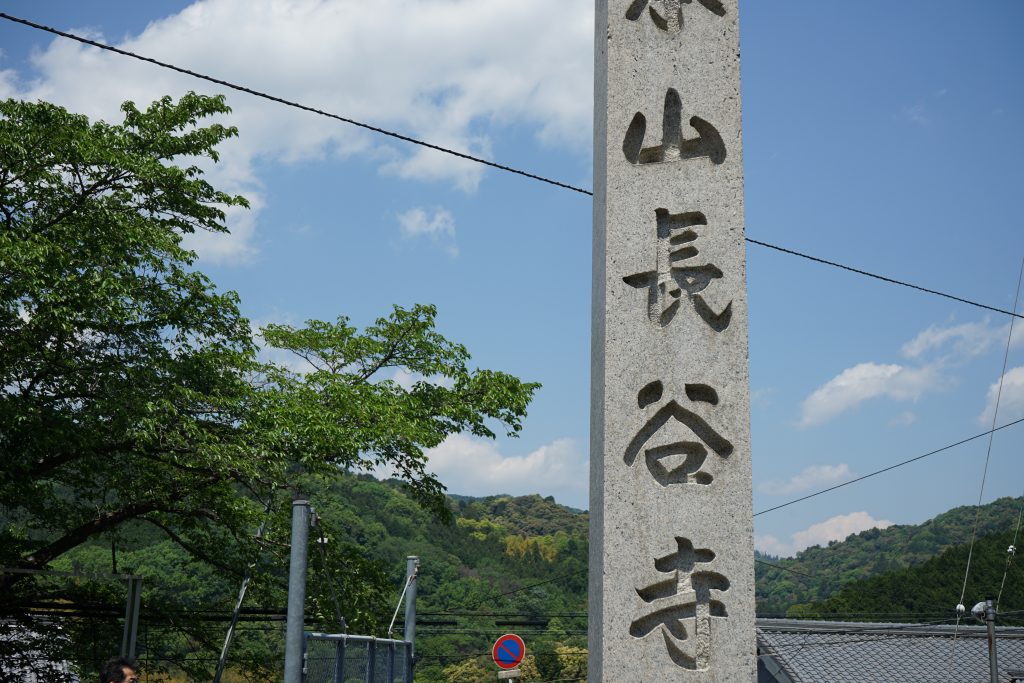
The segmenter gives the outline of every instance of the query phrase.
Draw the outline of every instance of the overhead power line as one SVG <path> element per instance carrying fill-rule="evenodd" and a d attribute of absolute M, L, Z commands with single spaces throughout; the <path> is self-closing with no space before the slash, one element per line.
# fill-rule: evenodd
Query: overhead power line
<path fill-rule="evenodd" d="M 1016 553 L 1016 547 L 1022 521 L 1024 518 L 1024 501 L 1022 501 L 1014 534 L 1012 543 L 1007 550 L 1007 557 L 1004 568 L 1004 573 L 1001 582 L 999 591 L 997 595 L 996 606 L 997 612 L 1005 586 L 1007 577 L 1013 563 Z"/>
<path fill-rule="evenodd" d="M 981 438 L 988 435 L 1024 422 L 1024 418 L 1022 418 L 987 431 L 983 432 L 949 445 L 937 449 L 856 478 L 772 507 L 756 512 L 755 517 L 790 506 L 795 504 L 850 485 L 929 457 Z"/>
<path fill-rule="evenodd" d="M 0 12 L 1 18 L 124 56 L 149 63 L 247 94 L 346 123 L 412 144 L 455 156 L 460 158 L 583 194 L 592 195 L 591 191 L 522 170 L 451 149 L 323 110 L 194 71 L 152 58 L 105 44 L 5 13 Z"/>
<path fill-rule="evenodd" d="M 579 618 L 587 616 L 587 612 L 550 612 L 552 613 L 499 612 L 456 611 L 452 610 L 444 612 L 418 612 L 417 616 L 451 616 L 474 617 L 488 617 L 503 618 L 532 617 L 530 616 L 549 618 Z"/>
<path fill-rule="evenodd" d="M 961 593 L 957 605 L 957 619 L 947 667 L 947 678 L 952 671 L 952 664 L 955 658 L 958 631 L 964 608 L 963 605 L 971 569 L 974 548 L 981 517 L 981 508 L 991 456 L 994 434 L 990 431 L 987 450 L 983 469 L 969 547 Z M 995 403 L 993 409 L 992 424 L 994 428 L 997 421 L 1010 349 L 1012 341 L 1015 321 L 1011 320 Z M 1014 312 L 1016 312 L 1020 296 L 1021 283 L 1024 278 L 1024 260 L 1022 260 L 1019 278 L 1015 291 Z M 1005 570 L 1003 579 L 1005 583 Z"/>
<path fill-rule="evenodd" d="M 814 578 L 812 575 L 777 564 L 772 563 L 755 558 L 755 563 L 794 574 L 806 578 Z"/>
<path fill-rule="evenodd" d="M 468 154 L 343 116 L 211 76 L 109 45 L 9 14 L 0 11 L 0 18 L 97 48 L 151 64 L 257 97 L 346 123 L 399 140 L 538 181 L 592 197 L 593 191 L 565 183 L 543 176 Z M 813 256 L 801 252 L 747 237 L 746 242 L 889 283 L 909 288 L 1001 314 L 1023 318 L 1022 315 L 957 296 Z"/>
<path fill-rule="evenodd" d="M 578 575 L 578 572 L 570 572 L 549 579 L 530 584 L 508 591 L 491 595 L 478 600 L 467 607 L 453 608 L 455 611 L 462 610 L 474 610 L 478 607 L 486 603 L 527 590 L 566 579 Z M 448 615 L 453 613 L 453 610 L 446 610 L 432 613 L 438 615 Z"/>
<path fill-rule="evenodd" d="M 974 546 L 980 521 L 982 501 L 986 483 L 994 437 L 994 429 L 997 421 L 1008 360 L 1009 353 L 1012 341 L 1015 321 L 1011 320 L 1007 340 L 993 413 L 992 424 L 993 432 L 990 432 L 977 503 L 975 518 L 973 526 L 962 591 L 960 597 L 959 603 L 963 602 L 969 577 Z M 1022 260 L 1014 304 L 1014 311 L 1016 311 L 1019 300 L 1021 283 L 1024 278 L 1024 260 Z"/>
<path fill-rule="evenodd" d="M 892 284 L 898 285 L 916 290 L 1012 317 L 1024 319 L 1024 315 L 1015 312 L 984 304 L 932 289 L 927 288 L 904 281 L 877 274 L 779 246 L 747 237 L 747 242 L 812 261 L 844 270 Z"/>

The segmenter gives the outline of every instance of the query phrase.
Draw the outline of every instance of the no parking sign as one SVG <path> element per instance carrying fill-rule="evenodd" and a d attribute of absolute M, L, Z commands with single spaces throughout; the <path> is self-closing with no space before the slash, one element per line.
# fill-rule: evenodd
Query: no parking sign
<path fill-rule="evenodd" d="M 498 638 L 492 649 L 492 656 L 496 664 L 502 669 L 513 669 L 521 663 L 525 655 L 526 651 L 525 644 L 522 638 L 514 634 L 507 634 Z"/>

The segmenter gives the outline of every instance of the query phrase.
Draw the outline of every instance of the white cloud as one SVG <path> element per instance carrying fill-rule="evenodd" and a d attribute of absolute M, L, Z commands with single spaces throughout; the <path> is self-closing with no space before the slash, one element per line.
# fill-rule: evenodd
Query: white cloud
<path fill-rule="evenodd" d="M 846 369 L 813 392 L 804 400 L 798 425 L 803 428 L 819 425 L 873 398 L 886 397 L 898 401 L 915 401 L 925 394 L 946 388 L 956 382 L 953 370 L 997 348 L 1004 349 L 1011 330 L 1011 323 L 995 324 L 987 317 L 979 321 L 955 324 L 931 325 L 901 347 L 902 355 L 916 365 L 888 364 L 865 362 Z M 890 418 L 889 426 L 906 426 L 914 423 L 917 417 L 912 411 L 905 411 Z M 1024 345 L 1024 324 L 1013 324 L 1010 345 L 1015 348 Z M 991 406 L 986 411 L 991 420 Z"/>
<path fill-rule="evenodd" d="M 924 104 L 919 103 L 917 104 L 904 106 L 901 110 L 902 118 L 909 122 L 922 127 L 928 127 L 931 123 L 931 116 Z"/>
<path fill-rule="evenodd" d="M 448 210 L 436 207 L 430 215 L 424 208 L 416 207 L 398 215 L 398 219 L 402 236 L 407 239 L 413 239 L 426 236 L 430 238 L 435 244 L 442 245 L 447 253 L 453 257 L 458 255 L 458 248 L 455 242 L 456 231 L 454 218 Z"/>
<path fill-rule="evenodd" d="M 893 525 L 892 521 L 874 518 L 868 513 L 863 511 L 833 517 L 792 535 L 793 547 L 798 551 L 814 545 L 826 545 L 831 541 L 838 541 L 844 539 L 851 534 L 874 528 L 884 529 Z"/>
<path fill-rule="evenodd" d="M 758 490 L 768 495 L 789 495 L 813 489 L 829 486 L 850 478 L 852 474 L 847 464 L 834 465 L 816 465 L 808 467 L 787 481 L 773 480 L 766 481 L 758 486 Z"/>
<path fill-rule="evenodd" d="M 572 439 L 559 439 L 524 455 L 504 455 L 494 442 L 460 434 L 451 436 L 436 448 L 428 450 L 428 468 L 454 493 L 478 496 L 501 494 L 522 495 L 533 494 L 552 495 L 561 503 L 580 508 L 586 508 L 589 488 L 589 463 L 585 451 Z"/>
<path fill-rule="evenodd" d="M 750 399 L 751 405 L 763 408 L 770 407 L 773 403 L 773 396 L 776 390 L 770 387 L 768 388 L 751 388 L 750 395 Z"/>
<path fill-rule="evenodd" d="M 762 553 L 782 557 L 787 557 L 793 554 L 792 547 L 788 544 L 779 540 L 776 536 L 770 535 L 755 535 L 754 541 L 756 549 Z"/>
<path fill-rule="evenodd" d="M 393 377 L 391 379 L 401 387 L 407 391 L 411 390 L 417 381 L 418 381 L 422 378 L 418 374 L 410 372 L 404 368 L 397 368 L 394 373 Z"/>
<path fill-rule="evenodd" d="M 411 391 L 417 382 L 424 381 L 430 384 L 450 388 L 454 386 L 454 381 L 450 378 L 440 375 L 425 376 L 419 373 L 411 372 L 403 367 L 395 369 L 394 373 L 390 379 L 407 391 Z"/>
<path fill-rule="evenodd" d="M 986 406 L 983 413 L 978 417 L 978 421 L 985 426 L 991 426 L 998 396 L 999 400 L 998 411 L 999 424 L 1004 424 L 1024 417 L 1024 366 L 1011 369 L 1003 377 L 1001 396 L 999 389 L 999 381 L 994 382 L 990 387 L 987 393 Z"/>
<path fill-rule="evenodd" d="M 903 356 L 912 359 L 917 359 L 931 351 L 945 351 L 944 360 L 955 361 L 964 360 L 982 355 L 987 352 L 997 343 L 1005 344 L 1010 325 L 993 326 L 988 318 L 981 321 L 949 326 L 932 325 L 902 347 Z M 1013 343 L 1018 344 L 1024 339 L 1024 326 L 1015 326 Z"/>
<path fill-rule="evenodd" d="M 379 0 L 371 5 L 355 0 L 198 0 L 179 13 L 149 24 L 141 34 L 115 43 L 119 47 L 345 116 L 477 155 L 491 156 L 490 126 L 515 125 L 531 128 L 542 143 L 585 153 L 591 140 L 593 4 L 587 0 L 491 0 L 473 3 L 462 0 Z M 228 99 L 234 111 L 226 121 L 239 127 L 241 136 L 222 145 L 222 160 L 215 168 L 213 181 L 227 191 L 245 193 L 251 200 L 261 192 L 254 171 L 256 161 L 293 163 L 307 160 L 365 155 L 385 173 L 411 179 L 451 182 L 468 193 L 477 187 L 484 171 L 483 166 L 369 133 L 356 127 L 228 90 Z M 52 101 L 95 118 L 120 121 L 119 104 L 128 98 L 142 105 L 167 94 L 177 97 L 187 91 L 222 92 L 223 88 L 141 62 L 57 38 L 33 55 L 34 79 L 0 70 L 0 95 Z M 252 256 L 253 231 L 221 249 L 220 258 Z"/>
<path fill-rule="evenodd" d="M 870 362 L 859 364 L 845 370 L 812 393 L 802 404 L 802 414 L 799 423 L 800 427 L 809 427 L 821 424 L 869 399 L 882 396 L 902 401 L 919 399 L 924 393 L 935 390 L 944 385 L 945 381 L 936 367 L 930 366 L 911 368 L 895 364 L 878 364 Z"/>
<path fill-rule="evenodd" d="M 786 557 L 794 555 L 798 552 L 814 545 L 826 545 L 831 541 L 842 541 L 850 535 L 874 528 L 884 529 L 893 525 L 892 521 L 874 518 L 864 510 L 834 517 L 792 534 L 790 543 L 786 543 L 771 535 L 755 536 L 755 547 L 760 551 L 774 555 Z"/>
<path fill-rule="evenodd" d="M 289 350 L 270 347 L 262 336 L 262 328 L 272 324 L 288 325 L 296 327 L 296 322 L 293 315 L 279 313 L 270 317 L 249 320 L 250 326 L 260 361 L 272 363 L 298 374 L 304 374 L 315 371 L 316 367 L 306 359 Z"/>
<path fill-rule="evenodd" d="M 250 209 L 234 206 L 225 208 L 226 223 L 229 227 L 230 233 L 213 233 L 206 231 L 199 231 L 185 236 L 183 246 L 194 251 L 207 261 L 215 263 L 245 263 L 258 255 L 258 248 L 253 244 L 256 230 L 257 220 L 264 204 L 261 196 L 251 192 L 248 196 Z"/>
<path fill-rule="evenodd" d="M 890 420 L 888 424 L 892 427 L 904 427 L 909 426 L 915 423 L 917 419 L 917 415 L 911 411 L 904 411 Z"/>

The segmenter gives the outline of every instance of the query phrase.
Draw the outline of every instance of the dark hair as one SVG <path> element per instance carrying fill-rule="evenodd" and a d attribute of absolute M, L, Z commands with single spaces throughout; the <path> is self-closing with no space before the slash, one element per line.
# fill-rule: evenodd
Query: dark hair
<path fill-rule="evenodd" d="M 105 663 L 100 673 L 100 683 L 124 683 L 125 680 L 123 670 L 126 667 L 135 671 L 139 670 L 134 659 L 125 657 L 117 657 L 109 660 Z"/>

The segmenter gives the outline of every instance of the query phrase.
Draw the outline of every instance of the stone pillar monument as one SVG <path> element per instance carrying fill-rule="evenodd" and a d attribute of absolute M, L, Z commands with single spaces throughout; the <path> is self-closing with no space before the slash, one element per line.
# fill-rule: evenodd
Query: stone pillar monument
<path fill-rule="evenodd" d="M 756 677 L 749 400 L 738 23 L 738 0 L 597 0 L 591 464 L 590 683 L 750 683 Z"/>

